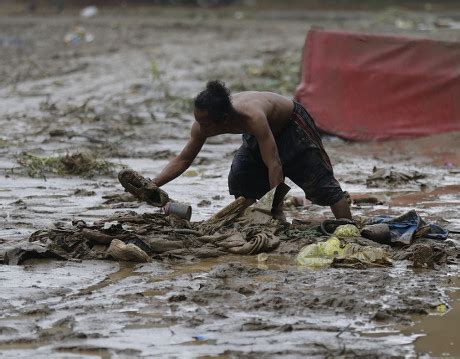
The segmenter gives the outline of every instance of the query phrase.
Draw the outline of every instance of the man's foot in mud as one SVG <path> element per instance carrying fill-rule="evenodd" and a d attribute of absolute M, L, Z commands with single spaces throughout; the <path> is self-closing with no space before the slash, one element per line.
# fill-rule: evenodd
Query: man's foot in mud
<path fill-rule="evenodd" d="M 153 206 L 162 207 L 169 201 L 169 197 L 167 193 L 156 186 L 154 182 L 149 179 L 144 177 L 137 172 L 133 170 L 129 169 L 124 169 L 119 172 L 118 177 L 119 181 L 125 189 L 139 200 L 144 201 Z"/>
<path fill-rule="evenodd" d="M 350 209 L 350 205 L 351 199 L 348 193 L 346 193 L 346 195 L 340 200 L 334 204 L 330 206 L 333 213 L 336 219 L 352 219 L 352 215 Z"/>

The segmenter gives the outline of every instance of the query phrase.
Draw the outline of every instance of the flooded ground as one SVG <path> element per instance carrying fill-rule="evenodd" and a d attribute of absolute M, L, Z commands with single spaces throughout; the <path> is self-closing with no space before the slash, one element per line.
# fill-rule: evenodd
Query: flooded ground
<path fill-rule="evenodd" d="M 460 13 L 409 13 L 395 8 L 380 12 L 300 11 L 275 12 L 226 8 L 218 12 L 153 7 L 142 9 L 108 9 L 89 19 L 79 18 L 71 8 L 57 17 L 44 10 L 37 16 L 4 13 L 0 20 L 0 209 L 0 249 L 8 248 L 37 230 L 81 219 L 90 223 L 118 211 L 159 212 L 153 208 L 135 201 L 113 201 L 113 195 L 124 194 L 115 175 L 73 176 L 43 171 L 41 167 L 22 166 L 25 154 L 46 157 L 84 152 L 117 170 L 126 165 L 152 178 L 182 147 L 187 138 L 192 119 L 191 100 L 209 78 L 221 78 L 235 91 L 247 89 L 273 90 L 290 96 L 297 83 L 298 65 L 306 31 L 313 25 L 351 30 L 412 34 L 459 41 L 460 31 L 433 25 L 440 16 L 460 17 Z M 20 266 L 1 266 L 0 352 L 7 357 L 162 356 L 195 357 L 199 356 L 248 357 L 273 356 L 412 356 L 418 353 L 460 356 L 453 318 L 458 318 L 458 262 L 431 269 L 412 270 L 406 260 L 395 263 L 394 267 L 361 270 L 339 269 L 303 269 L 296 267 L 293 255 L 272 255 L 261 264 L 256 257 L 232 256 L 183 262 L 159 261 L 139 265 L 106 261 L 61 262 L 38 259 Z M 460 133 L 451 133 L 419 139 L 378 143 L 351 143 L 332 138 L 324 139 L 338 178 L 353 198 L 373 195 L 380 203 L 353 205 L 354 215 L 401 214 L 413 208 L 426 220 L 436 221 L 454 232 L 460 230 Z M 193 221 L 204 220 L 231 201 L 227 188 L 227 176 L 232 156 L 241 139 L 231 135 L 210 139 L 189 172 L 164 187 L 171 197 L 193 205 Z M 375 167 L 424 173 L 424 178 L 396 186 L 367 187 L 366 180 Z M 288 210 L 288 219 L 321 219 L 331 216 L 330 209 L 308 204 Z M 80 25 L 95 40 L 65 43 L 64 37 Z M 453 232 L 448 239 L 453 247 L 459 246 L 459 235 Z M 301 195 L 300 190 L 294 186 L 290 194 Z"/>

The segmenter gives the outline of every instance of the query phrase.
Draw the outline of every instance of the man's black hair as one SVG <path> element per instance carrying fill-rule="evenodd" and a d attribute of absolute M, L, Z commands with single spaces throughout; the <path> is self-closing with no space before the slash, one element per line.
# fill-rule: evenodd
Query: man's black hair
<path fill-rule="evenodd" d="M 230 97 L 230 92 L 222 81 L 216 80 L 210 81 L 206 84 L 206 89 L 200 92 L 195 99 L 194 104 L 196 109 L 203 111 L 207 111 L 210 117 L 215 120 L 219 120 L 226 116 L 224 115 L 229 115 L 235 112 L 235 110 L 232 105 Z"/>

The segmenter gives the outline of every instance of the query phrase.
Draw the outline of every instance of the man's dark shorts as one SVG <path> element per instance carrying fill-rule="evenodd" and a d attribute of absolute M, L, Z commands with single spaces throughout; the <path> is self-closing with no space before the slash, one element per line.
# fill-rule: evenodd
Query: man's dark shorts
<path fill-rule="evenodd" d="M 334 177 L 332 166 L 328 156 L 324 149 L 319 133 L 313 120 L 304 107 L 294 101 L 294 110 L 289 123 L 275 138 L 279 155 L 283 168 L 284 175 L 289 178 L 305 192 L 305 197 L 317 205 L 333 205 L 343 198 L 344 194 L 338 182 Z M 270 190 L 268 171 L 261 157 L 256 138 L 251 135 L 243 134 L 243 144 L 236 153 L 232 164 L 228 179 L 230 194 L 237 197 L 242 196 L 249 198 L 260 198 Z"/>

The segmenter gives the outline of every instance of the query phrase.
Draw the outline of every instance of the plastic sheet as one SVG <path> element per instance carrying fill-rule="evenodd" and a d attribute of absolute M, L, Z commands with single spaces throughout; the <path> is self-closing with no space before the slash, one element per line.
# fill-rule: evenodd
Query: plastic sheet
<path fill-rule="evenodd" d="M 460 43 L 437 41 L 417 38 L 350 33 L 334 31 L 312 30 L 307 35 L 302 61 L 301 82 L 294 97 L 306 107 L 322 131 L 352 140 L 380 140 L 398 137 L 417 136 L 460 130 Z"/>

